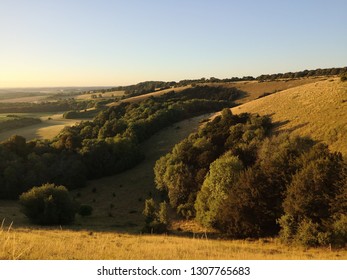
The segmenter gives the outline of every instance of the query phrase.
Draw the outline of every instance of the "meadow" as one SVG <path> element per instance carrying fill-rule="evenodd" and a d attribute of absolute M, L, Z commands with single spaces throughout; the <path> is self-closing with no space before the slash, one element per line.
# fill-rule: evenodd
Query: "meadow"
<path fill-rule="evenodd" d="M 105 260 L 109 259 L 134 260 L 197 260 L 201 259 L 212 260 L 226 260 L 230 259 L 251 260 L 265 260 L 292 259 L 296 260 L 323 259 L 336 260 L 347 259 L 347 250 L 332 250 L 328 248 L 310 249 L 292 246 L 286 246 L 276 239 L 242 240 L 224 240 L 210 239 L 208 235 L 202 234 L 192 234 L 188 237 L 184 237 L 164 235 L 146 235 L 138 234 L 134 235 L 119 233 L 112 231 L 75 230 L 59 228 L 41 229 L 24 228 L 18 229 L 3 226 L 0 230 L 0 259 L 9 260 L 21 259 L 48 260 L 92 260 L 100 259 Z"/>
<path fill-rule="evenodd" d="M 35 139 L 51 139 L 57 135 L 64 127 L 73 125 L 80 121 L 75 119 L 64 119 L 62 113 L 59 114 L 55 113 L 38 113 L 24 114 L 14 113 L 17 115 L 29 117 L 33 117 L 40 118 L 42 122 L 41 123 L 28 126 L 20 128 L 8 130 L 0 133 L 0 141 L 3 141 L 15 134 L 23 136 L 27 141 Z M 1 116 L 10 115 L 7 113 L 5 114 L 1 114 L 0 119 Z"/>

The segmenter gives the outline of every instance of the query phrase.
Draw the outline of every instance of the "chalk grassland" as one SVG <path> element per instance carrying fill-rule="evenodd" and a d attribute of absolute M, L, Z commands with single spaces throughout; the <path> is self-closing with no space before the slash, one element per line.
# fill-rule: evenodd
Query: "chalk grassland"
<path fill-rule="evenodd" d="M 245 96 L 235 101 L 237 105 L 238 104 L 242 104 L 259 98 L 264 95 L 268 95 L 291 88 L 292 88 L 326 79 L 326 77 L 308 77 L 310 78 L 292 79 L 285 79 L 270 81 L 258 82 L 260 81 L 243 81 L 227 83 L 208 83 L 205 85 L 215 86 L 230 87 L 234 87 L 245 93 Z"/>
<path fill-rule="evenodd" d="M 164 235 L 133 235 L 108 232 L 78 231 L 55 229 L 46 230 L 42 229 L 13 229 L 9 227 L 3 227 L 0 231 L 0 259 L 32 259 L 49 260 L 96 259 L 149 260 L 154 259 L 158 260 L 173 259 L 185 260 L 206 259 L 220 260 L 227 259 L 250 259 L 254 260 L 275 259 L 327 259 L 332 260 L 347 259 L 347 251 L 323 249 L 306 249 L 298 247 L 289 247 L 274 239 L 263 239 L 252 241 L 211 240 L 206 236 L 176 237 Z"/>
<path fill-rule="evenodd" d="M 318 141 L 322 141 L 327 144 L 334 151 L 341 151 L 346 158 L 347 154 L 347 83 L 343 83 L 337 78 L 316 82 L 282 91 L 272 95 L 256 100 L 231 109 L 234 114 L 245 112 L 257 113 L 261 115 L 267 115 L 271 116 L 272 120 L 278 124 L 278 130 L 283 131 L 287 131 L 295 135 L 299 135 L 303 136 L 307 135 Z"/>

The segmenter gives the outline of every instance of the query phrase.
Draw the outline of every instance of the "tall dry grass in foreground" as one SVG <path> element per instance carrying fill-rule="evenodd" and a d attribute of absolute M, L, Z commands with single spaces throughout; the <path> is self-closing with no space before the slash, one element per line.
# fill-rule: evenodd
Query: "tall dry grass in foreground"
<path fill-rule="evenodd" d="M 347 250 L 307 249 L 296 247 L 289 247 L 280 243 L 277 239 L 265 239 L 254 241 L 242 241 L 210 240 L 205 235 L 193 238 L 187 238 L 162 235 L 138 235 L 120 234 L 112 232 L 96 232 L 48 229 L 13 229 L 10 225 L 7 229 L 2 226 L 0 233 L 0 259 L 28 259 L 41 260 L 52 259 L 56 260 L 61 259 L 121 259 L 125 260 L 138 259 L 179 259 L 183 260 L 190 259 L 347 259 Z"/>

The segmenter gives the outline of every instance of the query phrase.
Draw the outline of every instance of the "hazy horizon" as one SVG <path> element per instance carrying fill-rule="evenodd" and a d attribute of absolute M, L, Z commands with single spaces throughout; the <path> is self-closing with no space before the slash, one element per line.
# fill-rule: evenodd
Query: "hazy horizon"
<path fill-rule="evenodd" d="M 3 41 L 0 45 L 0 88 L 57 87 L 103 87 L 128 85 L 150 80 L 177 81 L 184 79 L 193 79 L 214 77 L 223 78 L 250 76 L 283 72 L 293 72 L 309 69 L 343 67 L 347 65 L 347 40 L 344 29 L 347 23 L 345 12 L 347 8 L 347 2 L 342 0 L 322 1 L 280 1 L 269 0 L 260 2 L 251 0 L 241 1 L 212 0 L 198 1 L 161 1 L 157 0 L 143 1 L 89 1 L 75 0 L 45 1 L 3 0 L 0 4 L 0 37 Z"/>

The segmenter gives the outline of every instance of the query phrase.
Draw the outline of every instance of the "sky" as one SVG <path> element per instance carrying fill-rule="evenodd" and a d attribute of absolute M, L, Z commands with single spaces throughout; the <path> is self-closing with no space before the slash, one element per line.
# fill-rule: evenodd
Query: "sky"
<path fill-rule="evenodd" d="M 261 74 L 286 72 L 320 68 L 341 67 L 347 66 L 347 1 L 343 0 L 261 0 L 82 0 L 0 0 L 0 87 L 71 86 L 111 86 L 132 84 L 148 80 L 176 81 L 206 77 L 228 78 L 236 76 L 240 77 L 248 75 L 257 76 Z"/>

